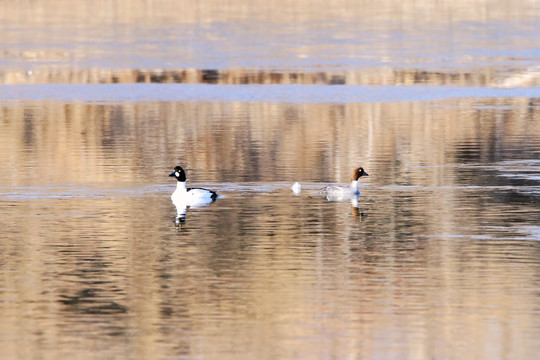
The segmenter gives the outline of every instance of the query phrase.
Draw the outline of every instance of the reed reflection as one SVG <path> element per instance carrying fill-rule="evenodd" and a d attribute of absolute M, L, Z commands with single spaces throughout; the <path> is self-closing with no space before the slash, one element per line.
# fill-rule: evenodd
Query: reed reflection
<path fill-rule="evenodd" d="M 448 72 L 409 68 L 392 68 L 386 67 L 359 69 L 343 71 L 337 70 L 296 72 L 284 70 L 280 71 L 244 69 L 199 69 L 195 68 L 177 69 L 123 69 L 95 68 L 78 70 L 64 69 L 45 66 L 34 70 L 29 74 L 16 70 L 0 71 L 0 85 L 64 83 L 75 84 L 151 83 L 156 84 L 176 83 L 191 84 L 222 84 L 235 85 L 239 84 L 268 85 L 286 84 L 319 85 L 429 85 L 489 87 L 536 86 L 540 84 L 539 68 L 521 69 L 512 69 L 502 72 L 493 67 L 479 68 L 458 68 Z"/>
<path fill-rule="evenodd" d="M 330 182 L 342 179 L 359 160 L 375 172 L 379 183 L 405 185 L 435 186 L 450 182 L 449 168 L 434 167 L 446 162 L 473 166 L 479 163 L 534 157 L 540 126 L 536 119 L 540 109 L 535 102 L 517 98 L 475 101 L 466 99 L 435 103 L 331 104 L 302 105 L 257 103 L 127 103 L 120 105 L 62 104 L 46 102 L 0 107 L 0 140 L 0 160 L 13 171 L 0 173 L 0 181 L 6 185 L 119 181 L 147 181 L 159 184 L 164 170 L 183 156 L 187 166 L 196 170 L 192 175 L 194 181 L 228 182 L 233 181 L 319 181 Z M 461 176 L 451 180 L 463 184 L 493 177 L 469 178 Z M 499 184 L 517 183 L 518 178 L 498 177 Z M 24 176 L 30 172 L 40 173 L 39 177 Z M 501 115 L 505 122 L 492 121 Z"/>
<path fill-rule="evenodd" d="M 242 84 L 252 83 L 345 84 L 449 84 L 469 86 L 530 86 L 539 83 L 538 68 L 527 54 L 534 54 L 538 29 L 538 4 L 530 1 L 517 1 L 510 12 L 504 1 L 472 4 L 464 0 L 430 6 L 415 1 L 389 2 L 356 6 L 345 0 L 312 3 L 287 1 L 279 4 L 256 1 L 247 6 L 242 1 L 234 0 L 223 4 L 216 1 L 204 1 L 179 7 L 173 1 L 153 1 L 112 5 L 105 1 L 80 0 L 68 7 L 39 0 L 29 4 L 0 2 L 0 29 L 3 35 L 4 50 L 0 54 L 3 69 L 0 73 L 0 83 L 55 83 L 190 82 Z M 84 15 L 92 6 L 99 9 L 89 21 Z M 433 43 L 429 50 L 416 45 L 424 43 Z M 186 68 L 174 68 L 179 63 L 188 64 Z M 312 7 L 321 11 L 304 11 Z M 119 32 L 117 21 L 123 25 Z M 496 31 L 500 25 L 505 31 Z"/>
<path fill-rule="evenodd" d="M 0 174 L 3 190 L 18 195 L 0 204 L 4 213 L 3 266 L 26 282 L 22 291 L 15 276 L 0 279 L 9 296 L 31 299 L 47 297 L 60 311 L 42 313 L 46 307 L 33 308 L 32 318 L 49 317 L 67 330 L 63 336 L 73 339 L 72 328 L 88 337 L 118 332 L 134 343 L 166 344 L 170 358 L 181 351 L 174 348 L 180 338 L 218 355 L 256 342 L 279 349 L 275 357 L 294 357 L 293 349 L 304 348 L 307 354 L 332 352 L 338 356 L 366 351 L 366 358 L 381 351 L 371 350 L 413 333 L 418 341 L 401 343 L 399 350 L 404 352 L 442 340 L 452 331 L 451 343 L 497 343 L 498 336 L 466 338 L 459 329 L 475 326 L 477 334 L 488 334 L 493 322 L 511 324 L 521 333 L 539 328 L 533 315 L 529 323 L 520 318 L 523 313 L 534 314 L 537 259 L 538 221 L 538 161 L 532 158 L 538 149 L 538 107 L 524 99 L 459 100 L 434 103 L 343 104 L 231 103 L 130 103 L 97 105 L 42 102 L 1 107 L 0 158 L 9 170 Z M 180 160 L 194 183 L 212 183 L 228 189 L 227 196 L 191 213 L 181 234 L 171 229 L 171 187 L 165 171 Z M 370 175 L 361 196 L 332 202 L 318 193 L 323 183 L 345 180 L 360 161 Z M 86 187 L 85 197 L 67 196 L 52 200 L 50 184 L 67 184 L 76 188 Z M 19 328 L 12 303 L 2 303 L 8 320 L 4 334 Z M 295 179 L 303 182 L 302 196 L 291 196 L 289 186 Z M 96 190 L 115 183 L 113 196 L 96 196 Z M 176 214 L 179 225 L 191 208 L 181 202 Z M 311 331 L 316 347 L 296 337 Z M 318 332 L 322 313 L 327 331 Z M 54 345 L 54 331 L 43 337 Z M 525 347 L 517 340 L 513 354 Z M 384 334 L 376 340 L 365 335 L 374 333 Z M 149 187 L 154 192 L 142 193 L 137 189 Z M 463 306 L 472 311 L 463 316 Z M 441 321 L 440 312 L 449 316 Z"/>

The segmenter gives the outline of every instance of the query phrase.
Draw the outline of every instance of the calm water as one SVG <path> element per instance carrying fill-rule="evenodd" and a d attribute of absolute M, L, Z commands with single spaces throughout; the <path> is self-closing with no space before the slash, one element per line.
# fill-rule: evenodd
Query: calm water
<path fill-rule="evenodd" d="M 537 4 L 519 1 L 511 11 L 497 2 L 490 8 L 469 8 L 466 3 L 424 10 L 443 23 L 431 33 L 428 22 L 420 22 L 414 3 L 401 9 L 384 4 L 381 15 L 358 26 L 355 15 L 378 13 L 371 8 L 323 14 L 287 3 L 282 20 L 271 7 L 267 16 L 238 4 L 190 8 L 181 20 L 170 18 L 166 2 L 98 11 L 94 20 L 77 19 L 90 4 L 81 0 L 73 9 L 53 12 L 43 3 L 3 7 L 1 28 L 7 39 L 0 57 L 0 202 L 0 359 L 534 359 L 540 350 L 540 95 L 537 65 Z M 187 210 L 185 222 L 175 225 L 177 211 L 169 198 L 176 184 L 168 175 L 176 164 L 186 168 L 190 184 L 216 190 L 223 196 L 209 206 Z M 359 201 L 327 201 L 317 193 L 327 183 L 347 183 L 354 167 L 362 165 L 371 176 L 360 179 Z M 440 39 L 440 47 L 405 49 L 428 38 Z M 290 188 L 294 181 L 302 182 L 302 192 L 296 196 Z M 368 34 L 377 34 L 379 42 L 367 43 Z M 355 56 L 367 49 L 374 55 Z M 173 47 L 188 39 L 186 47 Z M 141 49 L 162 50 L 145 54 Z M 351 4 L 338 1 L 335 8 Z"/>

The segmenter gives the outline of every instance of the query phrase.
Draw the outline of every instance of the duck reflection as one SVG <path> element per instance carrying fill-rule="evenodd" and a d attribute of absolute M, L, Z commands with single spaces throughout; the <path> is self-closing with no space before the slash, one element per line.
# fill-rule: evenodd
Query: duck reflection
<path fill-rule="evenodd" d="M 186 220 L 187 206 L 185 203 L 181 204 L 183 203 L 175 202 L 173 199 L 173 204 L 175 205 L 177 212 L 176 218 L 175 219 L 175 223 L 176 227 L 180 227 L 185 221 Z"/>
<path fill-rule="evenodd" d="M 351 214 L 355 217 L 360 217 L 365 215 L 365 213 L 360 211 L 359 206 L 359 201 L 360 193 L 356 194 L 353 194 L 348 197 L 331 197 L 327 195 L 325 196 L 326 198 L 329 202 L 340 201 L 350 201 L 351 207 Z"/>
<path fill-rule="evenodd" d="M 360 210 L 359 207 L 359 195 L 360 197 L 359 193 L 358 195 L 350 199 L 351 207 L 351 214 L 355 217 L 360 218 L 368 215 Z"/>
<path fill-rule="evenodd" d="M 182 225 L 186 220 L 187 209 L 194 209 L 201 208 L 207 206 L 213 202 L 214 200 L 211 201 L 207 203 L 196 204 L 192 204 L 188 205 L 188 203 L 183 201 L 175 201 L 173 198 L 173 203 L 176 207 L 177 213 L 175 220 L 175 225 L 180 228 Z"/>

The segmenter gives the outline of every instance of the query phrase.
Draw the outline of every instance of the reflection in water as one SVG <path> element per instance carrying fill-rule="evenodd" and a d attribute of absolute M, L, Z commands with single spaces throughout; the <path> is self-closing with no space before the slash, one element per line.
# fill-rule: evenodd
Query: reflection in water
<path fill-rule="evenodd" d="M 351 209 L 351 214 L 355 217 L 364 216 L 365 214 L 359 210 L 359 194 L 350 199 Z"/>
<path fill-rule="evenodd" d="M 0 172 L 0 184 L 7 186 L 24 186 L 42 184 L 65 184 L 83 182 L 118 182 L 135 181 L 161 183 L 160 175 L 180 158 L 185 158 L 186 167 L 196 170 L 192 175 L 193 182 L 285 181 L 289 180 L 333 182 L 345 180 L 350 170 L 360 161 L 375 173 L 382 184 L 434 186 L 446 183 L 452 175 L 441 164 L 477 164 L 534 159 L 540 124 L 535 120 L 540 114 L 536 102 L 518 98 L 514 99 L 455 100 L 436 103 L 383 103 L 311 104 L 237 103 L 127 103 L 120 105 L 61 104 L 53 102 L 39 102 L 1 107 L 0 140 L 4 151 L 0 152 L 0 161 L 11 171 Z M 510 176 L 499 176 L 499 185 L 516 183 Z M 472 179 L 474 185 L 482 185 L 483 175 Z M 457 182 L 466 168 L 458 168 Z M 498 172 L 496 167 L 483 173 Z M 412 185 L 412 177 L 420 182 Z M 32 173 L 40 176 L 27 176 Z"/>
<path fill-rule="evenodd" d="M 174 206 L 175 204 L 177 214 L 175 220 L 175 225 L 180 228 L 181 224 L 185 222 L 186 218 L 187 209 L 188 207 L 186 203 L 184 202 L 175 202 L 173 201 Z"/>
<path fill-rule="evenodd" d="M 95 69 L 79 70 L 70 74 L 71 69 L 60 70 L 56 68 L 42 67 L 28 74 L 15 70 L 3 73 L 0 70 L 0 84 L 92 84 L 145 83 L 168 84 L 174 83 L 181 84 L 221 84 L 236 85 L 240 84 L 329 85 L 429 85 L 454 86 L 481 87 L 499 87 L 536 86 L 540 85 L 540 71 L 538 67 L 526 69 L 511 69 L 504 72 L 494 71 L 491 67 L 466 69 L 459 68 L 449 72 L 420 70 L 413 68 L 402 69 L 385 67 L 343 71 L 339 70 L 295 72 L 285 70 L 278 72 L 269 70 L 215 69 L 211 70 L 194 68 L 173 70 L 169 69 Z"/>
<path fill-rule="evenodd" d="M 478 358 L 492 343 L 504 343 L 508 353 L 523 358 L 540 350 L 540 343 L 505 337 L 504 327 L 511 326 L 515 334 L 540 332 L 540 321 L 536 315 L 540 242 L 538 198 L 539 163 L 534 156 L 538 151 L 538 108 L 528 99 L 466 99 L 441 102 L 314 104 L 262 103 L 181 103 L 61 104 L 41 101 L 0 107 L 0 161 L 11 170 L 0 173 L 3 240 L 0 244 L 1 286 L 3 293 L 0 347 L 3 354 L 14 355 L 18 348 L 33 349 L 39 354 L 72 355 L 79 351 L 81 339 L 88 343 L 87 351 L 110 357 L 166 358 L 199 356 L 237 358 L 239 348 L 253 358 L 261 347 L 273 349 L 267 358 L 315 357 L 326 352 L 339 359 L 355 353 L 362 357 L 403 357 L 419 348 L 424 359 L 458 355 L 462 358 Z M 189 219 L 180 224 L 188 206 L 176 207 L 181 232 L 170 226 L 172 189 L 162 175 L 181 158 L 194 184 L 210 184 L 225 197 L 189 213 Z M 347 201 L 329 201 L 318 193 L 325 184 L 344 180 L 360 161 L 372 176 L 360 185 L 362 194 Z M 301 196 L 293 196 L 289 186 L 294 178 L 302 184 Z M 476 329 L 472 334 L 461 332 L 463 328 Z M 449 344 L 433 348 L 430 343 Z"/>
<path fill-rule="evenodd" d="M 234 84 L 245 83 L 390 84 L 445 84 L 475 86 L 530 86 L 540 84 L 536 35 L 540 32 L 538 19 L 539 9 L 537 2 L 522 0 L 513 3 L 510 12 L 505 1 L 482 2 L 474 5 L 465 0 L 427 5 L 418 1 L 390 2 L 358 5 L 347 0 L 313 1 L 289 1 L 274 3 L 258 0 L 246 5 L 243 1 L 233 0 L 225 3 L 209 0 L 180 6 L 171 0 L 115 4 L 104 1 L 79 0 L 69 6 L 38 0 L 31 4 L 6 2 L 0 3 L 0 27 L 4 45 L 0 54 L 0 84 L 33 83 L 52 83 L 193 82 Z M 90 20 L 83 15 L 93 8 L 99 8 Z"/>
<path fill-rule="evenodd" d="M 0 57 L 0 161 L 4 167 L 0 175 L 0 358 L 51 358 L 224 359 L 405 358 L 424 359 L 535 358 L 540 350 L 539 290 L 540 286 L 540 161 L 540 108 L 536 89 L 506 89 L 504 94 L 482 86 L 528 86 L 538 84 L 537 47 L 538 3 L 529 1 L 498 1 L 470 5 L 470 1 L 436 2 L 375 2 L 359 6 L 347 0 L 267 2 L 210 1 L 178 3 L 173 1 L 115 2 L 82 0 L 69 4 L 38 1 L 0 3 L 0 29 L 4 42 Z M 168 201 L 174 188 L 163 174 L 179 161 L 190 171 L 192 184 L 207 184 L 225 196 L 186 215 L 191 204 Z M 342 201 L 329 201 L 319 193 L 324 184 L 344 181 L 359 162 L 374 175 L 360 185 L 363 194 Z M 151 101 L 145 94 L 198 89 L 191 101 Z M 235 100 L 203 101 L 202 96 L 216 90 L 245 93 Z M 471 92 L 455 100 L 448 86 L 393 86 L 413 84 L 452 85 Z M 174 205 L 182 232 L 170 225 Z M 293 180 L 303 184 L 298 197 L 290 193 Z M 380 93 L 376 101 L 361 99 L 367 92 Z M 67 100 L 54 91 L 72 91 Z M 96 100 L 92 91 L 110 91 Z M 235 84 L 277 84 L 269 86 L 239 86 Z"/>
<path fill-rule="evenodd" d="M 0 73 L 0 84 L 113 84 L 123 83 L 186 84 L 221 84 L 236 85 L 240 84 L 333 85 L 430 85 L 484 87 L 490 86 L 499 87 L 526 86 L 535 86 L 540 85 L 540 72 L 538 68 L 528 69 L 512 69 L 504 72 L 494 71 L 491 67 L 466 69 L 460 68 L 450 71 L 429 71 L 410 68 L 405 69 L 384 67 L 380 68 L 369 68 L 358 70 L 339 70 L 296 72 L 285 70 L 279 72 L 270 70 L 214 69 L 198 69 L 194 68 L 186 69 L 96 69 L 78 70 L 72 73 L 70 69 L 60 70 L 56 68 L 44 67 L 35 70 L 28 74 L 16 70 Z"/>

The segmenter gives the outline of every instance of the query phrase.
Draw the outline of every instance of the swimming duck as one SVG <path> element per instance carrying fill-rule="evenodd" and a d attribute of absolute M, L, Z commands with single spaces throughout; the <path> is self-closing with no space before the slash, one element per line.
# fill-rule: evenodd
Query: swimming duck
<path fill-rule="evenodd" d="M 202 188 L 186 188 L 186 174 L 184 170 L 181 166 L 176 166 L 173 172 L 168 176 L 175 177 L 177 181 L 177 185 L 176 189 L 171 196 L 172 202 L 179 208 L 188 206 L 191 207 L 205 205 L 214 201 L 219 195 L 214 191 Z"/>
<path fill-rule="evenodd" d="M 321 194 L 327 198 L 328 200 L 335 201 L 350 199 L 359 195 L 360 193 L 358 187 L 358 179 L 363 176 L 369 176 L 369 174 L 364 171 L 363 167 L 359 167 L 354 170 L 351 179 L 351 183 L 349 187 L 337 186 L 328 186 L 321 190 Z"/>

